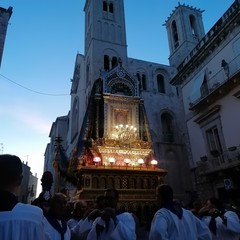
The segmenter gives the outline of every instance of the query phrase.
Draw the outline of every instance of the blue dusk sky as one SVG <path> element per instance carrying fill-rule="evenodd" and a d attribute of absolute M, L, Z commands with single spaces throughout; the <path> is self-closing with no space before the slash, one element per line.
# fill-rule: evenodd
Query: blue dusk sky
<path fill-rule="evenodd" d="M 33 174 L 37 173 L 40 181 L 43 172 L 44 154 L 49 138 L 50 127 L 58 116 L 66 115 L 70 109 L 70 90 L 76 54 L 78 52 L 83 54 L 84 40 L 84 0 L 0 0 L 0 7 L 6 8 L 13 6 L 13 13 L 10 19 L 5 45 L 0 73 L 0 153 L 8 153 L 17 155 L 30 166 Z M 202 16 L 206 33 L 230 6 L 235 0 L 221 0 L 217 1 L 201 0 L 125 0 L 125 15 L 128 50 L 129 57 L 168 65 L 169 50 L 166 30 L 163 24 L 178 3 L 178 2 L 205 10 Z M 42 190 L 39 186 L 38 192 Z"/>

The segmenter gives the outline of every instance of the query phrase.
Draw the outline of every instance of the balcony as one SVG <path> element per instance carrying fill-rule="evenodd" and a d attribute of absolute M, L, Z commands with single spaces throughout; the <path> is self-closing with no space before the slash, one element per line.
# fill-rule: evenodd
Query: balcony
<path fill-rule="evenodd" d="M 229 148 L 221 154 L 215 155 L 209 154 L 211 155 L 201 157 L 201 160 L 197 162 L 197 165 L 199 169 L 200 174 L 204 175 L 220 171 L 225 170 L 236 167 L 236 166 L 240 166 L 240 146 L 235 146 Z"/>
<path fill-rule="evenodd" d="M 202 90 L 201 97 L 192 102 L 190 100 L 189 103 L 189 110 L 194 111 L 200 111 L 205 108 L 207 107 L 226 95 L 233 89 L 237 86 L 240 85 L 240 55 L 238 55 L 238 56 L 228 63 L 227 67 L 223 68 L 223 67 L 213 76 L 208 80 L 205 90 L 207 86 L 207 90 L 203 91 Z"/>

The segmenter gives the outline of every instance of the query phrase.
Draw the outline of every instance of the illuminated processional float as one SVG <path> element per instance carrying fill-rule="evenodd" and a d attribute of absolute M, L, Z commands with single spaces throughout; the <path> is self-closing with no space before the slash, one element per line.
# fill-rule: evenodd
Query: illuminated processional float
<path fill-rule="evenodd" d="M 116 188 L 119 192 L 120 197 L 119 206 L 122 210 L 133 212 L 139 217 L 140 221 L 145 221 L 151 212 L 155 211 L 154 204 L 156 196 L 156 186 L 164 182 L 167 171 L 158 167 L 158 162 L 155 158 L 150 135 L 148 123 L 145 111 L 144 102 L 139 93 L 139 83 L 137 79 L 130 75 L 120 64 L 108 72 L 103 73 L 101 77 L 95 81 L 90 97 L 88 106 L 77 144 L 74 149 L 73 153 L 69 162 L 67 172 L 69 176 L 76 176 L 77 191 L 74 199 L 82 198 L 86 200 L 89 205 L 93 205 L 97 196 L 102 195 L 105 189 L 110 188 Z M 55 160 L 57 159 L 61 151 L 57 150 Z M 58 150 L 61 146 L 57 142 Z"/>

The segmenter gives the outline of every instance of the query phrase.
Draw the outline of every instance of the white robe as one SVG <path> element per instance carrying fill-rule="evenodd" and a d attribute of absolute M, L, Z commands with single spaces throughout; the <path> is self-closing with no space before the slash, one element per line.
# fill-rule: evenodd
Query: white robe
<path fill-rule="evenodd" d="M 169 210 L 165 208 L 161 208 L 156 212 L 152 221 L 149 236 L 149 240 L 206 240 L 212 240 L 211 234 L 209 228 L 189 211 L 183 208 L 183 215 L 181 219 L 180 219 L 173 213 Z"/>
<path fill-rule="evenodd" d="M 69 219 L 67 222 L 68 227 L 71 229 L 75 227 L 79 222 L 78 220 L 71 218 L 73 219 Z"/>
<path fill-rule="evenodd" d="M 224 215 L 227 221 L 227 225 L 223 224 L 223 222 L 222 218 L 218 217 L 215 218 L 216 222 L 216 234 L 215 236 L 212 232 L 212 239 L 215 240 L 239 240 L 240 238 L 240 221 L 236 213 L 235 213 L 231 211 L 227 211 Z M 202 221 L 208 226 L 211 219 L 211 216 L 204 216 L 203 218 L 202 216 Z"/>
<path fill-rule="evenodd" d="M 132 215 L 133 214 L 127 213 L 129 212 L 125 212 L 116 216 L 117 220 L 117 224 L 116 222 L 115 224 L 111 218 L 109 224 L 107 232 L 106 229 L 105 221 L 102 220 L 101 217 L 96 218 L 96 219 L 93 223 L 91 230 L 88 235 L 87 240 L 136 240 L 136 234 L 135 229 L 136 231 L 135 221 Z M 104 228 L 100 235 L 97 238 L 96 228 L 97 224 L 103 227 Z"/>
<path fill-rule="evenodd" d="M 61 236 L 59 232 L 50 224 L 46 218 L 44 218 L 44 223 L 46 230 L 47 234 L 48 234 L 51 240 L 61 240 Z M 64 235 L 64 240 L 70 240 L 71 238 L 71 232 L 68 226 L 67 225 L 67 229 Z"/>
<path fill-rule="evenodd" d="M 86 237 L 91 229 L 93 221 L 88 219 L 89 218 L 84 218 L 86 219 L 81 219 L 76 226 L 71 229 L 72 237 L 75 237 L 72 239 L 79 239 L 77 240 L 86 239 Z"/>
<path fill-rule="evenodd" d="M 50 238 L 46 235 L 46 231 L 44 225 L 44 218 L 42 210 L 38 207 L 26 204 L 19 203 L 10 211 L 6 211 L 0 212 L 0 239 L 3 240 L 50 240 Z"/>

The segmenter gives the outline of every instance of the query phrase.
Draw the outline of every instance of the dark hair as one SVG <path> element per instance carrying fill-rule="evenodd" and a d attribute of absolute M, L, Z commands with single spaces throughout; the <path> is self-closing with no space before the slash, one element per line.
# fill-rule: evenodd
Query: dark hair
<path fill-rule="evenodd" d="M 165 184 L 161 184 L 163 185 L 159 185 L 157 188 L 158 194 L 160 195 L 161 199 L 164 203 L 168 203 L 173 201 L 173 192 L 172 188 L 169 185 Z"/>
<path fill-rule="evenodd" d="M 98 197 L 97 195 L 96 202 L 97 204 L 100 203 L 105 200 L 105 196 L 103 195 L 99 195 Z"/>
<path fill-rule="evenodd" d="M 117 189 L 113 188 L 110 188 L 105 190 L 105 195 L 110 192 L 114 192 L 116 198 L 119 199 L 119 194 Z"/>
<path fill-rule="evenodd" d="M 212 196 L 209 200 L 211 203 L 212 204 L 219 210 L 221 211 L 223 209 L 223 205 L 221 201 L 217 198 L 213 197 Z"/>
<path fill-rule="evenodd" d="M 16 184 L 22 175 L 22 163 L 19 157 L 15 156 L 16 155 L 5 154 L 1 154 L 0 157 L 0 187 L 4 187 L 8 186 L 12 184 Z"/>

